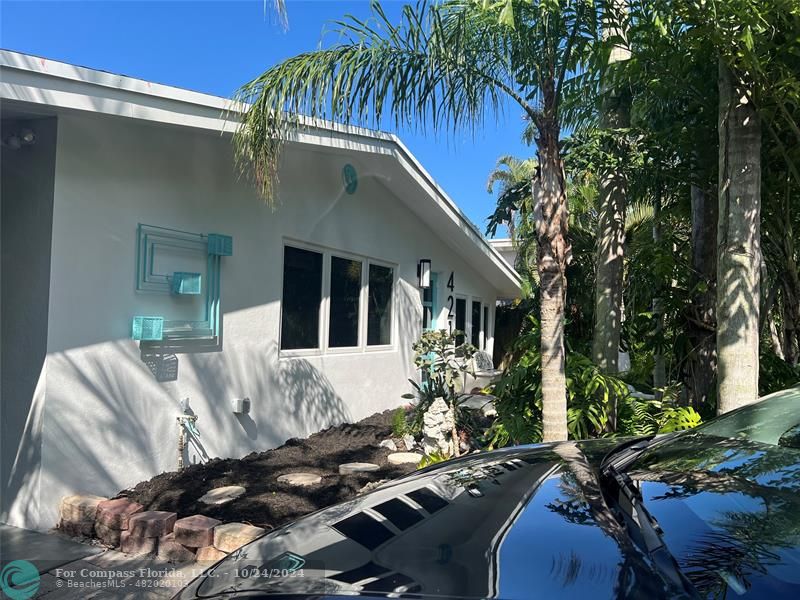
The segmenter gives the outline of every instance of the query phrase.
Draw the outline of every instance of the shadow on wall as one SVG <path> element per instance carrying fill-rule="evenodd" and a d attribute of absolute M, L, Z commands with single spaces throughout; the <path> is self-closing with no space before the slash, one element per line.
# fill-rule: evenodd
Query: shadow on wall
<path fill-rule="evenodd" d="M 46 367 L 48 385 L 40 401 L 41 425 L 37 435 L 36 427 L 27 432 L 18 450 L 20 455 L 41 454 L 39 464 L 28 464 L 5 492 L 10 494 L 10 517 L 14 524 L 45 529 L 56 525 L 58 501 L 63 495 L 77 492 L 107 494 L 121 489 L 123 483 L 141 473 L 154 473 L 162 462 L 158 453 L 151 450 L 155 440 L 175 439 L 174 419 L 164 418 L 165 410 L 172 413 L 178 405 L 159 384 L 142 376 L 150 373 L 141 361 L 133 344 L 117 341 L 92 349 L 54 354 L 48 357 Z M 37 420 L 32 410 L 29 422 Z M 28 485 L 29 481 L 40 482 L 37 486 Z M 173 455 L 175 444 L 169 443 Z"/>
<path fill-rule="evenodd" d="M 351 416 L 342 399 L 322 372 L 310 362 L 302 358 L 279 359 L 277 344 L 268 342 L 261 344 L 247 344 L 227 348 L 224 353 L 183 355 L 185 373 L 190 370 L 197 381 L 197 392 L 203 396 L 207 405 L 207 414 L 213 418 L 214 439 L 213 452 L 221 456 L 237 456 L 253 450 L 264 450 L 278 446 L 289 438 L 312 433 L 324 428 L 349 420 Z M 246 415 L 233 413 L 231 403 L 234 398 L 249 398 L 249 411 Z M 202 436 L 212 427 L 201 418 L 197 423 Z M 242 444 L 243 434 L 250 442 Z"/>
<path fill-rule="evenodd" d="M 34 430 L 19 451 L 25 456 L 41 447 L 41 465 L 38 471 L 31 465 L 19 474 L 15 485 L 9 490 L 16 523 L 45 529 L 56 525 L 59 498 L 70 493 L 113 494 L 157 474 L 177 468 L 178 436 L 177 417 L 183 414 L 176 385 L 158 383 L 133 342 L 120 340 L 100 345 L 51 355 L 47 362 L 49 384 L 40 435 Z M 197 427 L 199 436 L 191 432 L 186 435 L 185 463 L 203 461 L 215 456 L 235 457 L 277 446 L 292 437 L 302 436 L 351 419 L 349 411 L 326 377 L 310 361 L 300 358 L 278 360 L 275 343 L 249 347 L 235 347 L 223 353 L 208 355 L 183 355 L 181 396 L 192 393 L 190 408 L 198 415 Z M 233 414 L 230 399 L 245 396 L 250 397 L 252 409 L 248 415 Z"/>

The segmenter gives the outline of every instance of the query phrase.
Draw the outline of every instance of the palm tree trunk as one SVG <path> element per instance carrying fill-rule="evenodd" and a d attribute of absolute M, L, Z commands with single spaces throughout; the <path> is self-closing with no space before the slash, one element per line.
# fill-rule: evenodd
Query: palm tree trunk
<path fill-rule="evenodd" d="M 601 370 L 608 373 L 617 373 L 622 323 L 622 299 L 624 264 L 625 225 L 627 197 L 627 179 L 621 164 L 623 157 L 619 156 L 616 166 L 602 169 L 600 177 L 595 299 L 592 358 Z M 607 89 L 604 96 L 601 128 L 608 130 L 624 129 L 630 126 L 629 95 L 618 90 Z M 603 21 L 604 36 L 625 36 L 624 25 L 627 13 L 626 0 L 612 0 Z M 631 52 L 625 47 L 616 44 L 609 57 L 610 65 L 628 60 Z M 611 406 L 611 426 L 614 427 L 615 411 Z"/>
<path fill-rule="evenodd" d="M 761 133 L 759 116 L 748 94 L 748 88 L 737 78 L 724 61 L 719 60 L 719 198 L 717 291 L 718 414 L 758 400 L 760 271 L 761 259 L 760 237 Z"/>
<path fill-rule="evenodd" d="M 783 357 L 790 365 L 797 366 L 800 356 L 800 333 L 797 331 L 800 326 L 800 298 L 794 290 L 787 277 L 783 287 L 782 320 L 783 342 Z"/>
<path fill-rule="evenodd" d="M 569 252 L 569 246 L 566 238 L 568 222 L 567 203 L 564 173 L 558 145 L 559 128 L 555 118 L 544 117 L 537 140 L 540 171 L 538 181 L 533 184 L 535 199 L 535 217 L 538 247 L 538 271 L 540 280 L 541 326 L 542 393 L 543 403 L 543 441 L 567 440 L 565 357 L 564 328 L 566 285 L 566 269 Z M 545 107 L 547 107 L 547 97 L 545 93 Z"/>
<path fill-rule="evenodd" d="M 782 277 L 783 283 L 783 305 L 784 359 L 795 367 L 800 359 L 800 277 L 797 262 L 795 258 L 796 254 L 794 242 L 794 234 L 792 225 L 791 204 L 787 196 L 785 203 L 785 232 L 783 242 L 783 251 L 785 262 L 785 269 Z"/>
<path fill-rule="evenodd" d="M 692 230 L 691 234 L 692 272 L 692 287 L 698 289 L 692 297 L 687 322 L 687 334 L 691 348 L 687 363 L 685 382 L 690 406 L 697 408 L 712 399 L 716 374 L 716 337 L 715 333 L 716 263 L 717 201 L 698 186 L 692 183 L 691 191 Z"/>
<path fill-rule="evenodd" d="M 656 399 L 660 400 L 663 394 L 663 389 L 666 385 L 666 372 L 664 356 L 661 341 L 664 323 L 664 312 L 662 295 L 664 286 L 663 282 L 658 282 L 652 300 L 652 311 L 655 324 L 655 336 L 657 343 L 654 351 L 653 380 L 653 386 Z M 662 190 L 660 178 L 658 177 L 654 202 L 654 215 L 652 233 L 652 237 L 656 246 L 660 246 L 662 242 L 661 215 L 661 196 Z"/>

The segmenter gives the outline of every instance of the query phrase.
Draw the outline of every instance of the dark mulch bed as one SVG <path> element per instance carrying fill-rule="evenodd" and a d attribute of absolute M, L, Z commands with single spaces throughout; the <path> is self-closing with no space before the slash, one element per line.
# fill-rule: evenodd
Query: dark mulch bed
<path fill-rule="evenodd" d="M 120 493 L 145 506 L 145 510 L 165 510 L 178 513 L 179 518 L 199 513 L 227 522 L 244 522 L 269 529 L 277 527 L 316 510 L 353 497 L 369 482 L 395 478 L 414 470 L 414 466 L 390 466 L 386 458 L 391 451 L 378 446 L 380 441 L 391 437 L 391 410 L 374 415 L 354 424 L 345 424 L 327 429 L 304 439 L 291 439 L 279 448 L 248 455 L 240 459 L 214 459 L 205 464 L 188 466 L 182 471 L 164 473 Z M 213 488 L 228 485 L 242 485 L 248 490 L 243 496 L 220 506 L 201 504 L 197 499 Z M 322 483 L 309 487 L 295 487 L 276 482 L 277 476 L 298 471 L 315 473 L 323 477 Z M 338 475 L 339 464 L 350 462 L 372 462 L 382 467 L 377 471 L 363 474 Z"/>

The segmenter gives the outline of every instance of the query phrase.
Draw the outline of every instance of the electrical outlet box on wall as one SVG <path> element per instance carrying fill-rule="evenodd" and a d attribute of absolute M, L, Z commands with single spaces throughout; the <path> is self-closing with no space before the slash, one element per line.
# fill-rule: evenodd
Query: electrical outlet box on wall
<path fill-rule="evenodd" d="M 244 398 L 235 398 L 231 401 L 232 409 L 235 414 L 248 414 L 250 411 L 250 399 L 246 397 Z"/>

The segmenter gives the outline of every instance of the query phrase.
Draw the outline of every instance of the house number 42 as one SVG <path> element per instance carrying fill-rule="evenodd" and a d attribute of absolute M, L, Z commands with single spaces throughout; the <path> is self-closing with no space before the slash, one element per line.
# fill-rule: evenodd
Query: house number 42
<path fill-rule="evenodd" d="M 453 329 L 454 311 L 454 297 L 452 293 L 454 292 L 454 271 L 451 271 L 450 275 L 448 279 L 447 286 L 451 293 L 448 297 L 447 301 L 448 307 L 448 319 L 449 329 L 452 334 Z"/>

